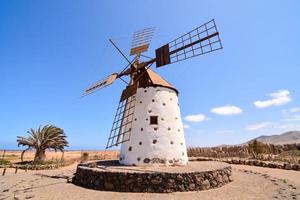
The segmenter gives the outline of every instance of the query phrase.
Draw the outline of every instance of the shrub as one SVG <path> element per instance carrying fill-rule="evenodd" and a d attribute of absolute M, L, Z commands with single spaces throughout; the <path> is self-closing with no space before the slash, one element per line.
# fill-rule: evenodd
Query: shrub
<path fill-rule="evenodd" d="M 0 165 L 10 165 L 10 161 L 9 161 L 5 159 L 1 159 L 0 161 Z"/>
<path fill-rule="evenodd" d="M 83 162 L 88 160 L 89 158 L 89 153 L 88 152 L 84 152 L 81 154 L 80 161 L 82 161 Z"/>

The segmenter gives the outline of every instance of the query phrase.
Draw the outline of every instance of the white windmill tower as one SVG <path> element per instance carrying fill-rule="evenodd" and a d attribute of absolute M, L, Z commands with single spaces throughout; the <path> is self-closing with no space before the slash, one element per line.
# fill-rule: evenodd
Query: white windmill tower
<path fill-rule="evenodd" d="M 211 20 L 165 45 L 155 50 L 155 58 L 145 61 L 140 61 L 141 56 L 147 57 L 141 54 L 148 50 L 150 42 L 155 28 L 144 29 L 134 33 L 130 55 L 135 57 L 131 62 L 110 39 L 110 41 L 129 63 L 126 68 L 119 73 L 115 73 L 86 89 L 84 95 L 88 95 L 98 89 L 103 88 L 111 84 L 118 78 L 124 81 L 122 76 L 130 76 L 130 81 L 122 93 L 111 131 L 108 140 L 106 148 L 121 145 L 121 149 L 119 163 L 126 165 L 149 165 L 153 164 L 172 165 L 185 165 L 188 161 L 183 127 L 178 100 L 178 91 L 169 83 L 152 70 L 150 68 L 154 62 L 159 67 L 217 50 L 222 49 L 222 45 L 219 36 L 214 20 Z"/>

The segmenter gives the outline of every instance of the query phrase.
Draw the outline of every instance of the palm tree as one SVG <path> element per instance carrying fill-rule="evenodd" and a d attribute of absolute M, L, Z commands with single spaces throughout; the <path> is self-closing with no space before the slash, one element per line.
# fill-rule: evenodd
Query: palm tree
<path fill-rule="evenodd" d="M 56 151 L 58 150 L 64 153 L 64 147 L 68 147 L 68 143 L 66 139 L 66 137 L 67 137 L 62 129 L 52 125 L 47 125 L 41 128 L 41 125 L 37 130 L 31 129 L 26 132 L 30 134 L 27 138 L 19 136 L 17 138 L 18 146 L 22 145 L 23 146 L 29 146 L 22 152 L 21 156 L 21 160 L 23 163 L 23 156 L 26 151 L 30 149 L 35 149 L 36 151 L 35 155 L 34 160 L 35 163 L 44 161 L 46 157 L 45 152 L 46 149 L 53 149 Z"/>

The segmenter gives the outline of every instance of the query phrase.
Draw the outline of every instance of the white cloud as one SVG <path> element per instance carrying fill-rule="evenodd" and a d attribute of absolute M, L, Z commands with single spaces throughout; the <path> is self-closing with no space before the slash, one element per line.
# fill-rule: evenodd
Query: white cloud
<path fill-rule="evenodd" d="M 262 122 L 260 123 L 252 124 L 246 127 L 247 130 L 252 131 L 259 130 L 267 127 L 271 125 L 273 123 L 269 122 Z"/>
<path fill-rule="evenodd" d="M 291 113 L 295 113 L 300 112 L 300 108 L 298 107 L 293 107 L 295 108 L 291 108 L 290 111 Z"/>
<path fill-rule="evenodd" d="M 185 124 L 183 126 L 184 129 L 190 128 L 190 126 Z"/>
<path fill-rule="evenodd" d="M 273 123 L 267 128 L 263 129 L 263 133 L 261 134 L 267 134 L 265 133 L 274 134 L 280 134 L 285 132 L 290 131 L 300 130 L 300 125 L 299 123 L 289 122 L 291 121 L 287 122 L 286 121 L 284 122 Z"/>
<path fill-rule="evenodd" d="M 282 110 L 282 120 L 285 121 L 300 121 L 300 108 L 296 107 L 290 109 L 286 109 Z"/>
<path fill-rule="evenodd" d="M 283 120 L 286 121 L 300 121 L 300 114 L 295 114 L 293 115 L 288 115 L 283 117 Z"/>
<path fill-rule="evenodd" d="M 254 102 L 254 105 L 259 108 L 264 108 L 272 106 L 278 106 L 283 105 L 291 101 L 291 99 L 290 92 L 287 90 L 279 90 L 277 91 L 266 95 L 273 98 L 266 100 L 261 101 L 259 100 Z"/>
<path fill-rule="evenodd" d="M 202 114 L 196 114 L 194 115 L 189 115 L 184 118 L 186 121 L 193 122 L 201 122 L 209 119 L 204 115 Z"/>
<path fill-rule="evenodd" d="M 211 112 L 219 115 L 227 115 L 225 116 L 240 114 L 244 111 L 240 108 L 235 106 L 227 105 L 229 106 L 216 107 L 211 109 Z"/>

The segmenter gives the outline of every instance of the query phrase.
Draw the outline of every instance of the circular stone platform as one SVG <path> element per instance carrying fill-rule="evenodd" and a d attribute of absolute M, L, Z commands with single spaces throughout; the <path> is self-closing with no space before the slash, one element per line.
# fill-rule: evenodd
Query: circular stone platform
<path fill-rule="evenodd" d="M 120 165 L 117 160 L 111 160 L 109 161 L 103 161 L 84 163 L 78 165 L 77 170 L 73 179 L 73 183 L 77 185 L 96 190 L 104 190 L 124 192 L 155 192 L 160 193 L 182 191 L 194 191 L 205 190 L 220 187 L 232 181 L 231 168 L 227 163 L 212 161 L 191 162 L 184 166 L 168 166 L 170 167 L 154 166 L 141 167 L 135 166 L 128 166 Z"/>

